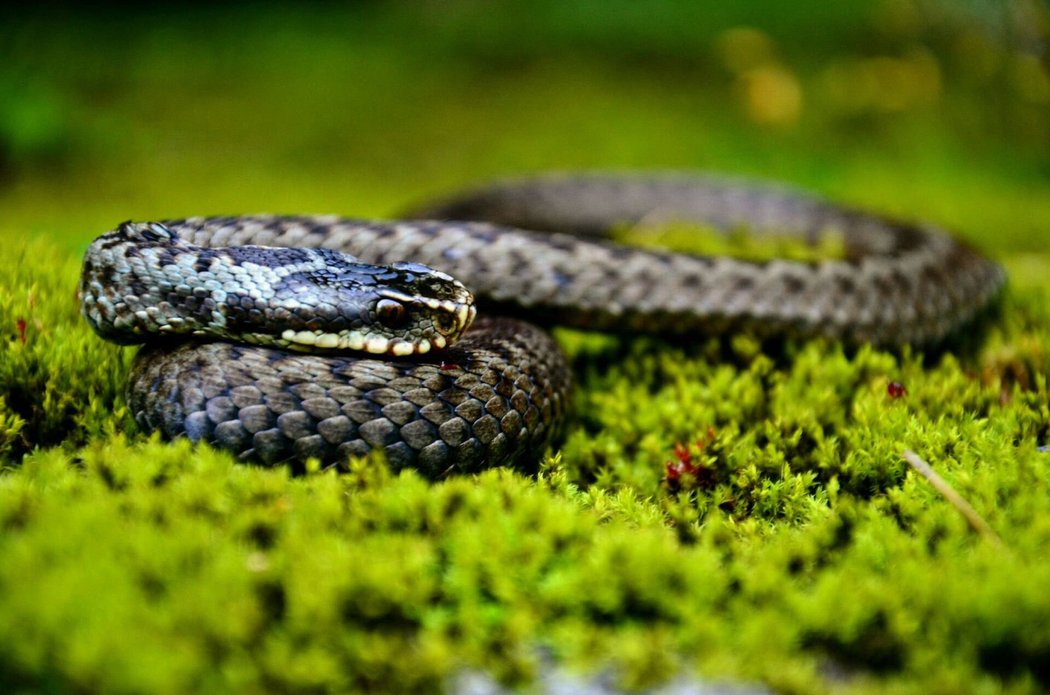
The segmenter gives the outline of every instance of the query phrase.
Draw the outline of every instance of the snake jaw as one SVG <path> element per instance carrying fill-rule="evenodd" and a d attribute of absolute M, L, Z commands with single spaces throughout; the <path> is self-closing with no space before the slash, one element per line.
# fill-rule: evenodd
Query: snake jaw
<path fill-rule="evenodd" d="M 398 357 L 421 356 L 447 347 L 459 339 L 472 323 L 477 313 L 472 294 L 458 281 L 435 271 L 444 283 L 445 296 L 431 296 L 383 288 L 375 293 L 373 301 L 366 313 L 370 320 L 351 328 L 337 330 L 288 328 L 275 335 L 254 332 L 237 334 L 230 337 L 252 343 L 275 346 L 299 352 L 331 351 L 336 352 L 351 352 Z M 382 309 L 391 310 L 390 304 L 396 305 L 391 313 L 395 322 L 383 320 Z"/>
<path fill-rule="evenodd" d="M 368 312 L 369 317 L 375 316 L 383 303 L 396 304 L 395 318 L 402 324 L 408 322 L 410 326 L 388 325 L 381 319 L 367 321 L 355 327 L 336 331 L 320 329 L 285 329 L 277 336 L 267 336 L 256 333 L 238 336 L 254 343 L 270 344 L 298 351 L 324 350 L 357 352 L 398 357 L 427 354 L 433 349 L 443 349 L 458 339 L 477 315 L 472 296 L 461 284 L 450 280 L 454 285 L 455 293 L 452 299 L 423 296 L 385 289 L 375 293 L 379 299 Z"/>
<path fill-rule="evenodd" d="M 432 349 L 442 349 L 450 343 L 443 335 L 437 334 L 430 339 L 424 337 L 414 340 L 394 338 L 358 331 L 325 332 L 317 331 L 296 331 L 288 329 L 284 331 L 279 338 L 267 340 L 267 336 L 256 334 L 246 337 L 252 342 L 260 344 L 271 344 L 293 350 L 306 352 L 317 350 L 349 351 L 380 355 L 391 355 L 397 357 L 428 354 Z"/>

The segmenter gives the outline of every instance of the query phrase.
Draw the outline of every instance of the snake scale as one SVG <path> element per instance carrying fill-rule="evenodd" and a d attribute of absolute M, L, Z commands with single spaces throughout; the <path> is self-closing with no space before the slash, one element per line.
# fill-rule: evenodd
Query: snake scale
<path fill-rule="evenodd" d="M 394 468 L 414 467 L 431 476 L 532 460 L 552 440 L 567 409 L 572 374 L 548 333 L 521 319 L 613 331 L 706 335 L 734 331 L 832 338 L 887 346 L 935 344 L 964 326 L 995 298 L 1006 279 L 1001 267 L 934 226 L 894 222 L 778 187 L 689 175 L 549 175 L 498 183 L 438 202 L 402 221 L 372 222 L 325 216 L 256 216 L 193 218 L 157 223 L 127 223 L 93 241 L 86 254 L 80 287 L 83 314 L 101 336 L 124 343 L 143 342 L 129 378 L 128 402 L 143 429 L 212 443 L 247 459 L 271 463 L 316 458 L 329 465 L 381 448 Z M 845 257 L 809 262 L 778 260 L 757 263 L 726 257 L 702 257 L 617 245 L 607 238 L 615 226 L 672 223 L 700 223 L 719 229 L 796 236 L 812 244 L 829 231 L 842 235 Z"/>

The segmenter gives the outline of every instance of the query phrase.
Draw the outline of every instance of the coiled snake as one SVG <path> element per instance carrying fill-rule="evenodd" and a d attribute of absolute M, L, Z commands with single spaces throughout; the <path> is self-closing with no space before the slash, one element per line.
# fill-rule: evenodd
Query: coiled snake
<path fill-rule="evenodd" d="M 549 176 L 491 185 L 422 210 L 415 217 L 432 221 L 367 222 L 327 217 L 258 216 L 195 218 L 157 223 L 127 223 L 95 240 L 87 251 L 80 286 L 83 314 L 101 336 L 119 342 L 143 342 L 129 381 L 129 403 L 140 425 L 169 437 L 188 436 L 267 463 L 314 458 L 331 464 L 381 448 L 393 467 L 413 466 L 431 476 L 529 460 L 546 446 L 566 411 L 571 375 L 553 339 L 524 319 L 617 331 L 705 334 L 746 329 L 762 334 L 815 335 L 886 345 L 937 343 L 965 324 L 993 300 L 1005 280 L 1002 268 L 932 226 L 901 224 L 775 188 L 683 175 L 633 176 Z M 722 229 L 746 228 L 750 234 L 792 234 L 812 242 L 831 229 L 843 235 L 845 258 L 815 262 L 750 262 L 724 257 L 700 257 L 619 246 L 605 238 L 616 224 L 696 222 Z M 483 314 L 474 324 L 474 293 Z"/>

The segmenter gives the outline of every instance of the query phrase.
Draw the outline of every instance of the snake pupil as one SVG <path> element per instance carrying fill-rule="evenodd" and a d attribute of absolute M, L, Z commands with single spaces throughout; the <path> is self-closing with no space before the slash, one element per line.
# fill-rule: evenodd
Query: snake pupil
<path fill-rule="evenodd" d="M 396 301 L 388 299 L 382 299 L 378 303 L 376 308 L 378 319 L 383 325 L 389 328 L 396 328 L 403 324 L 406 314 L 404 306 Z"/>

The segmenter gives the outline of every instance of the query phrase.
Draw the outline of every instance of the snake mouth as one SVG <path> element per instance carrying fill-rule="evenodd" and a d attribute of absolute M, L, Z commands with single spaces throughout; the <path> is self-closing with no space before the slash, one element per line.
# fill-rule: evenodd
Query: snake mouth
<path fill-rule="evenodd" d="M 278 346 L 297 351 L 349 351 L 380 355 L 389 355 L 400 357 L 425 354 L 435 348 L 440 349 L 446 346 L 447 342 L 443 336 L 438 336 L 433 340 L 422 338 L 409 340 L 397 337 L 392 338 L 382 335 L 357 331 L 328 332 L 320 331 L 302 331 L 286 330 L 274 341 Z"/>
<path fill-rule="evenodd" d="M 300 352 L 352 352 L 399 357 L 424 355 L 434 350 L 441 350 L 454 343 L 471 324 L 476 315 L 476 308 L 471 304 L 457 304 L 445 303 L 440 307 L 444 311 L 435 311 L 430 320 L 417 325 L 401 335 L 383 330 L 378 326 L 337 331 L 286 329 L 278 335 L 255 333 L 241 335 L 240 339 L 250 343 L 270 345 Z"/>
<path fill-rule="evenodd" d="M 408 304 L 422 305 L 430 310 L 428 317 L 400 335 L 394 333 L 390 326 L 384 326 L 387 330 L 381 330 L 382 323 L 371 328 L 348 329 L 337 331 L 284 329 L 279 338 L 271 338 L 272 343 L 291 350 L 306 352 L 311 351 L 345 351 L 399 357 L 425 355 L 433 349 L 440 350 L 455 342 L 470 325 L 476 315 L 476 308 L 473 304 L 414 297 L 385 291 L 383 297 Z M 403 309 L 394 317 L 403 319 L 405 315 Z"/>

